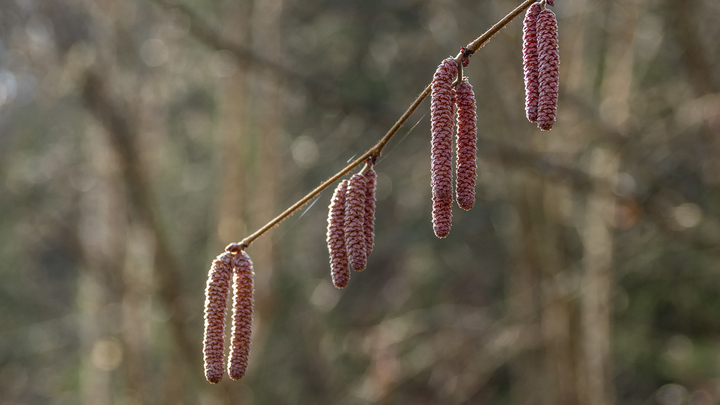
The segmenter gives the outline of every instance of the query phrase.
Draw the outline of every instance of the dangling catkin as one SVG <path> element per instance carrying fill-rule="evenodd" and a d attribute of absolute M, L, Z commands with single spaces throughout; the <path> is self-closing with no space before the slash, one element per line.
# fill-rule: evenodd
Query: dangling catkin
<path fill-rule="evenodd" d="M 216 258 L 213 262 L 209 271 L 206 289 L 204 338 L 203 343 L 205 376 L 209 383 L 217 384 L 223 377 L 224 364 L 223 360 L 224 352 L 225 313 L 230 281 L 232 274 L 231 254 L 226 252 Z"/>
<path fill-rule="evenodd" d="M 538 55 L 537 32 L 537 19 L 542 7 L 539 3 L 534 3 L 528 9 L 525 16 L 523 26 L 523 64 L 526 101 L 525 106 L 527 119 L 531 122 L 536 122 L 538 115 L 538 99 L 539 95 L 538 82 Z"/>
<path fill-rule="evenodd" d="M 247 368 L 250 349 L 252 329 L 253 307 L 254 302 L 253 295 L 253 265 L 248 255 L 244 251 L 240 251 L 234 254 L 233 261 L 233 319 L 231 349 L 229 357 L 228 373 L 231 378 L 237 380 L 244 376 Z"/>
<path fill-rule="evenodd" d="M 433 200 L 442 201 L 452 201 L 452 136 L 454 109 L 454 93 L 451 87 L 453 81 L 457 73 L 457 65 L 454 59 L 451 57 L 444 60 L 437 68 L 431 86 L 431 131 L 432 135 L 431 156 L 431 181 Z"/>
<path fill-rule="evenodd" d="M 366 268 L 367 260 L 366 240 L 365 231 L 365 222 L 364 218 L 366 201 L 366 191 L 367 185 L 365 177 L 360 174 L 356 174 L 351 177 L 349 182 L 346 194 L 345 213 L 344 227 L 346 248 L 350 263 L 355 271 L 361 271 Z"/>
<path fill-rule="evenodd" d="M 454 93 L 451 87 L 453 81 L 457 73 L 457 65 L 453 58 L 447 58 L 439 66 L 435 72 L 431 87 L 431 130 L 432 134 L 431 155 L 431 179 L 433 206 L 432 215 L 433 228 L 436 235 L 441 238 L 446 237 L 450 230 L 452 214 L 452 134 L 454 110 L 455 106 Z"/>
<path fill-rule="evenodd" d="M 475 200 L 475 186 L 477 174 L 476 154 L 477 152 L 477 130 L 476 101 L 472 86 L 471 87 L 466 77 L 455 87 L 456 103 L 458 109 L 457 120 L 457 133 L 456 142 L 457 146 L 456 167 L 456 193 L 458 205 L 463 209 L 468 210 L 473 207 Z"/>
<path fill-rule="evenodd" d="M 556 119 L 556 115 L 559 80 L 559 65 L 560 61 L 558 47 L 558 28 L 555 14 L 550 9 L 545 9 L 539 13 L 537 21 L 538 65 L 539 96 L 538 103 L 538 116 L 537 120 L 538 126 L 541 130 L 547 131 L 551 129 Z"/>
<path fill-rule="evenodd" d="M 366 198 L 364 218 L 365 245 L 368 258 L 374 247 L 374 232 L 375 210 L 376 201 L 375 200 L 375 195 L 377 180 L 377 174 L 372 167 L 365 173 L 366 183 Z"/>
<path fill-rule="evenodd" d="M 346 196 L 348 180 L 344 180 L 339 184 L 334 193 L 329 207 L 327 235 L 327 243 L 330 256 L 331 273 L 333 284 L 338 288 L 343 288 L 347 286 L 350 276 L 349 267 L 348 254 L 345 244 L 345 236 L 344 229 Z"/>

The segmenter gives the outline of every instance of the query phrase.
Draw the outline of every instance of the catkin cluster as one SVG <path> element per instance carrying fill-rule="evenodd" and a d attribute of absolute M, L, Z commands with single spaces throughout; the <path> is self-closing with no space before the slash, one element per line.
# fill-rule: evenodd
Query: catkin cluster
<path fill-rule="evenodd" d="M 539 128 L 544 131 L 550 130 L 556 119 L 557 102 L 559 82 L 559 69 L 558 32 L 556 16 L 551 10 L 545 8 L 545 4 L 554 6 L 554 0 L 544 0 L 546 1 L 532 4 L 525 14 L 523 29 L 523 59 L 526 100 L 525 106 L 527 119 L 531 122 L 536 122 Z"/>
<path fill-rule="evenodd" d="M 476 101 L 473 89 L 466 78 L 460 79 L 453 90 L 453 84 L 458 75 L 458 66 L 453 57 L 444 60 L 438 67 L 434 75 L 431 87 L 431 162 L 432 214 L 433 229 L 437 237 L 444 238 L 449 234 L 452 222 L 452 205 L 453 201 L 452 180 L 452 139 L 455 111 L 457 107 L 456 161 L 456 193 L 458 205 L 467 211 L 474 205 L 475 199 L 477 136 Z M 466 66 L 464 58 L 462 62 Z"/>
<path fill-rule="evenodd" d="M 451 57 L 443 60 L 435 72 L 431 86 L 431 162 L 432 216 L 433 229 L 437 237 L 444 238 L 449 234 L 452 223 L 452 204 L 455 197 L 460 208 L 468 210 L 474 206 L 477 171 L 477 122 L 475 93 L 466 76 L 462 78 L 462 67 L 466 67 L 474 50 L 463 48 L 458 61 Z M 244 251 L 247 244 L 230 244 L 213 262 L 208 275 L 205 305 L 205 323 L 203 347 L 206 380 L 214 384 L 221 381 L 224 371 L 225 314 L 231 281 L 233 286 L 232 333 L 228 372 L 232 379 L 240 379 L 247 370 L 252 331 L 253 305 L 253 263 Z M 373 168 L 375 156 L 368 159 L 363 170 L 338 185 L 332 197 L 328 215 L 327 239 L 333 284 L 338 288 L 345 288 L 350 280 L 350 267 L 356 271 L 364 271 L 374 243 L 375 197 L 377 175 Z M 550 130 L 556 120 L 559 58 L 557 21 L 554 13 L 546 8 L 546 4 L 554 7 L 554 0 L 540 0 L 529 7 L 525 16 L 523 28 L 523 65 L 526 99 L 526 117 L 544 131 Z M 455 142 L 456 188 L 453 196 L 453 126 L 457 127 Z M 268 224 L 276 224 L 283 216 Z"/>
<path fill-rule="evenodd" d="M 342 181 L 335 190 L 329 207 L 327 237 L 328 250 L 330 255 L 331 273 L 333 284 L 338 288 L 343 288 L 347 286 L 350 276 L 350 266 L 356 271 L 363 271 L 367 265 L 367 259 L 373 249 L 374 241 L 375 195 L 377 176 L 370 161 L 363 172 L 354 175 L 348 180 Z"/>
<path fill-rule="evenodd" d="M 220 382 L 223 376 L 224 364 L 223 358 L 224 350 L 225 313 L 231 280 L 233 280 L 233 290 L 234 298 L 233 302 L 231 350 L 229 358 L 228 373 L 232 379 L 239 379 L 244 375 L 247 368 L 252 328 L 253 304 L 253 265 L 248 255 L 236 244 L 231 244 L 226 248 L 226 252 L 217 257 L 214 261 L 209 272 L 206 290 L 205 311 L 205 328 L 203 345 L 205 372 L 206 379 L 213 384 Z"/>

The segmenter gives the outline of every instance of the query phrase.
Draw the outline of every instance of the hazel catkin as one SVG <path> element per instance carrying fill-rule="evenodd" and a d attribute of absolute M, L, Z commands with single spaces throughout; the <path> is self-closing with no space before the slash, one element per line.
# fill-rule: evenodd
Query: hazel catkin
<path fill-rule="evenodd" d="M 477 173 L 476 155 L 477 151 L 477 128 L 476 101 L 472 86 L 468 81 L 466 77 L 455 87 L 456 103 L 458 109 L 457 118 L 457 128 L 456 145 L 457 149 L 456 162 L 456 194 L 458 205 L 465 210 L 471 209 L 475 201 L 475 188 Z"/>
<path fill-rule="evenodd" d="M 437 67 L 431 86 L 431 131 L 432 135 L 431 156 L 431 182 L 433 198 L 444 200 L 452 199 L 452 136 L 454 109 L 455 105 L 454 98 L 454 93 L 451 87 L 453 81 L 457 74 L 457 64 L 453 58 L 447 58 Z"/>
<path fill-rule="evenodd" d="M 244 251 L 239 251 L 233 255 L 233 292 L 232 337 L 229 358 L 228 373 L 231 378 L 237 380 L 244 376 L 247 369 L 251 342 L 254 298 L 253 281 L 254 274 L 252 261 Z"/>
<path fill-rule="evenodd" d="M 558 47 L 558 29 L 556 16 L 551 10 L 545 9 L 540 12 L 537 19 L 538 69 L 539 96 L 538 97 L 538 115 L 537 119 L 538 127 L 545 132 L 551 129 L 556 119 L 557 104 L 559 83 L 559 65 L 560 61 Z"/>
<path fill-rule="evenodd" d="M 523 65 L 525 89 L 526 98 L 525 103 L 526 117 L 531 122 L 536 122 L 538 115 L 538 99 L 539 95 L 538 82 L 538 55 L 537 32 L 537 19 L 542 7 L 537 3 L 533 3 L 526 12 L 523 24 L 523 46 L 522 50 L 523 56 Z"/>
<path fill-rule="evenodd" d="M 454 93 L 451 87 L 453 81 L 457 74 L 457 65 L 454 59 L 451 57 L 444 60 L 438 67 L 434 75 L 431 87 L 431 131 L 432 135 L 431 154 L 431 181 L 433 205 L 432 215 L 433 219 L 433 227 L 438 237 L 445 237 L 449 232 L 451 223 L 452 195 L 452 134 L 454 110 L 455 106 Z"/>
<path fill-rule="evenodd" d="M 356 271 L 363 271 L 366 267 L 367 261 L 367 257 L 364 214 L 365 216 L 366 194 L 367 183 L 364 175 L 356 174 L 350 178 L 346 194 L 344 228 L 346 249 L 352 268 Z"/>
<path fill-rule="evenodd" d="M 365 174 L 366 182 L 366 191 L 365 198 L 366 196 L 364 219 L 365 245 L 368 258 L 374 247 L 374 232 L 375 210 L 376 201 L 375 196 L 377 180 L 377 174 L 371 166 Z"/>
<path fill-rule="evenodd" d="M 348 254 L 345 244 L 345 234 L 344 230 L 346 194 L 349 181 L 344 179 L 337 187 L 332 197 L 328 215 L 327 243 L 330 256 L 331 274 L 333 284 L 338 288 L 343 288 L 347 286 L 350 276 L 349 267 Z"/>
<path fill-rule="evenodd" d="M 204 335 L 203 344 L 205 377 L 211 383 L 215 384 L 220 382 L 223 376 L 224 364 L 223 358 L 224 352 L 225 312 L 226 307 L 230 281 L 232 274 L 231 253 L 226 252 L 218 256 L 213 262 L 209 271 L 205 296 Z"/>

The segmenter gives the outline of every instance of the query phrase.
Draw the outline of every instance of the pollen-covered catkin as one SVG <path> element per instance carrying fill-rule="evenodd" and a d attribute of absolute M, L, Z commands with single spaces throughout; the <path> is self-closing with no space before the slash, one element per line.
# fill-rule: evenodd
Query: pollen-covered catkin
<path fill-rule="evenodd" d="M 224 352 L 225 313 L 230 281 L 232 273 L 231 253 L 223 253 L 214 260 L 209 271 L 206 289 L 204 324 L 204 335 L 203 346 L 205 375 L 207 380 L 214 384 L 219 383 L 223 376 L 224 370 L 224 364 L 223 360 Z"/>
<path fill-rule="evenodd" d="M 432 135 L 431 156 L 431 181 L 433 200 L 444 201 L 452 201 L 452 136 L 454 109 L 454 93 L 451 86 L 457 74 L 457 65 L 454 59 L 451 57 L 444 60 L 437 68 L 431 86 L 431 131 Z"/>
<path fill-rule="evenodd" d="M 366 183 L 366 198 L 364 218 L 365 225 L 364 229 L 365 233 L 365 244 L 368 258 L 374 247 L 374 232 L 375 210 L 376 200 L 375 193 L 376 195 L 377 174 L 371 166 L 370 169 L 365 173 Z"/>
<path fill-rule="evenodd" d="M 347 286 L 350 276 L 349 267 L 348 254 L 345 244 L 345 236 L 344 229 L 346 196 L 348 180 L 344 180 L 339 184 L 334 193 L 329 207 L 327 235 L 327 243 L 330 257 L 331 273 L 333 284 L 338 288 L 343 288 Z"/>
<path fill-rule="evenodd" d="M 550 9 L 545 9 L 539 13 L 537 21 L 538 65 L 539 97 L 538 100 L 538 116 L 537 120 L 538 126 L 541 130 L 547 131 L 551 129 L 556 119 L 556 115 L 559 83 L 559 65 L 560 61 L 558 47 L 558 28 L 555 14 Z"/>
<path fill-rule="evenodd" d="M 538 115 L 538 100 L 539 96 L 538 69 L 537 19 L 542 7 L 538 3 L 534 3 L 528 9 L 525 16 L 523 26 L 523 46 L 522 50 L 523 56 L 523 63 L 525 90 L 526 98 L 525 102 L 526 116 L 530 122 L 536 122 Z"/>
<path fill-rule="evenodd" d="M 345 213 L 344 229 L 345 235 L 345 241 L 347 252 L 352 268 L 356 271 L 363 271 L 366 267 L 367 261 L 366 238 L 364 229 L 365 223 L 364 219 L 366 200 L 366 191 L 367 183 L 365 177 L 360 174 L 356 174 L 351 177 L 349 182 L 346 194 Z"/>
<path fill-rule="evenodd" d="M 243 251 L 235 253 L 232 261 L 233 267 L 233 319 L 231 349 L 229 357 L 228 373 L 231 378 L 237 380 L 244 376 L 247 368 L 250 349 L 252 329 L 253 307 L 254 303 L 253 294 L 253 265 L 251 260 L 247 254 Z"/>
<path fill-rule="evenodd" d="M 477 151 L 477 128 L 476 101 L 472 86 L 465 77 L 455 88 L 457 111 L 457 131 L 456 144 L 457 148 L 456 163 L 456 194 L 458 205 L 463 209 L 468 210 L 473 207 L 475 200 L 475 188 L 477 173 L 476 155 Z"/>

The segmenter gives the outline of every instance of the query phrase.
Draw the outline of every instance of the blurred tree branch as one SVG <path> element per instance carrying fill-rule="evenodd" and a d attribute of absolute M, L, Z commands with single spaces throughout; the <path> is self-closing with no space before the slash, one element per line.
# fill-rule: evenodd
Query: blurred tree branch
<path fill-rule="evenodd" d="M 190 34 L 209 48 L 218 51 L 227 51 L 233 54 L 240 64 L 251 65 L 264 70 L 273 74 L 280 83 L 288 80 L 300 84 L 312 96 L 314 101 L 326 107 L 339 108 L 346 112 L 352 111 L 376 119 L 381 116 L 384 121 L 391 121 L 394 116 L 392 108 L 378 108 L 377 103 L 373 103 L 374 107 L 369 103 L 361 100 L 353 99 L 342 93 L 325 78 L 315 78 L 306 76 L 279 61 L 268 59 L 247 47 L 223 36 L 198 14 L 180 1 L 176 2 L 171 2 L 167 0 L 154 0 L 155 3 L 166 9 L 178 9 L 187 15 L 190 21 Z"/>
<path fill-rule="evenodd" d="M 104 77 L 96 66 L 85 71 L 82 93 L 86 106 L 93 116 L 103 125 L 120 162 L 120 168 L 127 192 L 129 203 L 142 223 L 148 228 L 155 241 L 154 269 L 158 277 L 159 294 L 168 311 L 172 314 L 169 319 L 180 355 L 192 369 L 200 369 L 198 357 L 194 355 L 196 347 L 189 339 L 185 330 L 184 322 L 188 318 L 184 307 L 179 300 L 181 289 L 179 282 L 177 261 L 171 251 L 166 233 L 160 221 L 155 202 L 152 197 L 150 185 L 141 162 L 137 142 L 137 130 L 134 126 L 134 121 L 120 103 L 108 93 Z"/>
<path fill-rule="evenodd" d="M 698 34 L 696 19 L 694 15 L 696 2 L 687 0 L 674 0 L 668 2 L 672 10 L 670 14 L 672 16 L 669 20 L 671 29 L 684 51 L 683 57 L 681 59 L 685 66 L 688 72 L 688 78 L 698 96 L 710 93 L 715 93 L 719 91 L 718 86 L 713 70 L 710 68 L 711 64 L 707 58 L 707 53 L 701 38 Z"/>

